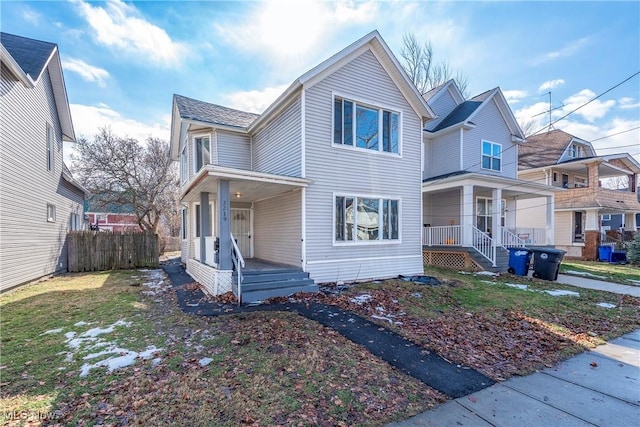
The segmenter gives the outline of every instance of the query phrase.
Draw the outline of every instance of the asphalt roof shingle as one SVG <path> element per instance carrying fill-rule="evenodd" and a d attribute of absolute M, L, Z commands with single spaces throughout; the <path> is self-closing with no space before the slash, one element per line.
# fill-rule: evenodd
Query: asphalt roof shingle
<path fill-rule="evenodd" d="M 247 128 L 261 115 L 233 109 L 226 107 L 197 100 L 179 95 L 173 95 L 181 118 L 200 121 L 202 122 L 234 127 L 243 128 Z"/>
<path fill-rule="evenodd" d="M 466 120 L 483 102 L 477 101 L 465 101 L 460 104 L 435 127 L 431 132 L 435 132 L 460 123 Z"/>
<path fill-rule="evenodd" d="M 33 81 L 36 81 L 42 72 L 53 52 L 56 48 L 56 44 L 48 42 L 27 38 L 6 33 L 0 31 L 0 42 L 26 74 L 30 76 Z"/>
<path fill-rule="evenodd" d="M 525 142 L 518 147 L 518 166 L 519 170 L 530 169 L 542 167 L 557 164 L 570 141 L 575 137 L 561 130 L 553 130 L 544 133 L 527 137 Z"/>

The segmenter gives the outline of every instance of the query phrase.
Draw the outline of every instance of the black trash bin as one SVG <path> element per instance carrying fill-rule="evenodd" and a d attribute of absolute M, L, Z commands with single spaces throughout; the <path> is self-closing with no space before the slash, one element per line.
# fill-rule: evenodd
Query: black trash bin
<path fill-rule="evenodd" d="M 553 281 L 557 280 L 560 265 L 566 251 L 550 248 L 531 248 L 534 260 L 533 263 L 533 277 Z"/>
<path fill-rule="evenodd" d="M 509 247 L 509 264 L 508 273 L 515 274 L 521 276 L 527 276 L 530 264 L 531 255 L 531 251 L 527 248 L 521 247 Z"/>

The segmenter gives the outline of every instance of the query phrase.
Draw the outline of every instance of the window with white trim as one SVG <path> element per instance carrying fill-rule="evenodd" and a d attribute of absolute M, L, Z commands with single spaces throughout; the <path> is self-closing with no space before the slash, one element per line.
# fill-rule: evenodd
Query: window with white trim
<path fill-rule="evenodd" d="M 476 199 L 476 227 L 483 232 L 490 233 L 492 232 L 493 216 L 494 211 L 493 200 L 492 198 L 478 197 Z M 506 203 L 506 199 L 501 199 L 499 208 L 500 210 L 501 226 L 505 226 Z"/>
<path fill-rule="evenodd" d="M 47 203 L 47 222 L 55 222 L 56 220 L 56 206 L 52 204 Z"/>
<path fill-rule="evenodd" d="M 399 200 L 378 198 L 351 196 L 335 196 L 334 213 L 334 238 L 336 242 L 363 242 L 399 240 Z"/>
<path fill-rule="evenodd" d="M 334 122 L 333 143 L 340 145 L 381 152 L 399 154 L 400 138 L 399 134 L 400 122 L 400 113 L 337 97 L 334 100 Z"/>
<path fill-rule="evenodd" d="M 181 236 L 182 240 L 186 240 L 187 238 L 187 226 L 188 212 L 186 208 L 183 208 L 181 211 L 182 214 L 181 219 Z"/>
<path fill-rule="evenodd" d="M 198 172 L 203 166 L 211 163 L 210 146 L 210 136 L 204 136 L 200 137 L 194 137 L 194 172 Z"/>
<path fill-rule="evenodd" d="M 497 171 L 501 171 L 501 158 L 502 148 L 501 144 L 495 143 L 488 141 L 482 140 L 482 169 Z"/>
<path fill-rule="evenodd" d="M 601 220 L 604 221 L 610 221 L 611 219 L 611 214 L 604 214 L 602 215 L 601 216 Z"/>
<path fill-rule="evenodd" d="M 46 130 L 47 136 L 46 134 L 47 140 L 47 170 L 51 171 L 54 167 L 54 148 L 55 138 L 52 126 L 49 124 L 47 124 Z"/>
<path fill-rule="evenodd" d="M 180 169 L 181 183 L 183 183 L 187 181 L 188 177 L 188 171 L 187 148 L 186 144 L 184 144 L 180 155 Z"/>

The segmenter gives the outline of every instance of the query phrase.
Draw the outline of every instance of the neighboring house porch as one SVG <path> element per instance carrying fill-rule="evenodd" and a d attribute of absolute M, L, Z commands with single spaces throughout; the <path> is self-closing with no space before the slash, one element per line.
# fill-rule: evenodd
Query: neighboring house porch
<path fill-rule="evenodd" d="M 460 172 L 439 177 L 429 178 L 423 182 L 423 245 L 426 252 L 450 252 L 454 247 L 456 253 L 460 253 L 460 248 L 464 248 L 472 254 L 471 259 L 484 268 L 491 269 L 506 270 L 508 265 L 507 248 L 526 246 L 554 246 L 554 189 L 548 186 L 515 179 L 468 172 Z M 528 212 L 516 209 L 517 200 L 534 199 L 542 200 L 546 227 L 518 227 L 520 216 L 528 216 Z M 459 256 L 449 258 L 458 258 L 457 264 L 462 262 Z"/>

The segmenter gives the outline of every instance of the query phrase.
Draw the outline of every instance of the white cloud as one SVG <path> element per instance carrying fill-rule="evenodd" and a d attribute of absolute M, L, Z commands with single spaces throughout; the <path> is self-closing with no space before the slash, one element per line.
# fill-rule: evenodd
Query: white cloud
<path fill-rule="evenodd" d="M 565 120 L 557 124 L 557 128 L 583 139 L 591 142 L 599 155 L 606 155 L 618 153 L 628 153 L 640 162 L 640 125 L 640 120 L 628 120 L 615 118 L 601 125 Z"/>
<path fill-rule="evenodd" d="M 507 102 L 511 103 L 511 104 L 520 102 L 520 100 L 527 97 L 528 96 L 528 92 L 524 90 L 507 90 L 502 92 Z"/>
<path fill-rule="evenodd" d="M 561 85 L 565 83 L 566 82 L 562 79 L 557 79 L 553 80 L 550 80 L 545 82 L 538 88 L 538 92 L 543 92 L 547 90 L 552 89 Z"/>
<path fill-rule="evenodd" d="M 551 61 L 559 58 L 572 56 L 574 54 L 584 47 L 588 43 L 589 39 L 585 37 L 571 42 L 566 45 L 558 50 L 549 52 L 542 55 L 536 58 L 532 61 L 535 66 L 542 63 Z"/>
<path fill-rule="evenodd" d="M 163 116 L 159 122 L 150 124 L 144 123 L 134 120 L 122 117 L 120 113 L 103 104 L 96 106 L 77 104 L 70 104 L 71 111 L 76 137 L 81 137 L 92 138 L 98 131 L 102 127 L 110 127 L 113 132 L 119 136 L 134 138 L 142 142 L 146 140 L 149 136 L 161 138 L 168 141 L 170 132 L 170 115 Z"/>
<path fill-rule="evenodd" d="M 596 96 L 594 92 L 588 89 L 584 89 L 576 94 L 570 96 L 563 101 L 564 106 L 560 109 L 555 111 L 554 114 L 556 117 L 560 117 L 579 107 L 582 107 L 573 114 L 579 115 L 588 121 L 592 122 L 605 116 L 610 109 L 616 104 L 616 101 L 612 100 L 601 101 L 599 98 L 586 105 L 584 105 Z"/>
<path fill-rule="evenodd" d="M 287 89 L 288 85 L 280 85 L 282 86 L 270 87 L 261 90 L 239 91 L 228 94 L 224 96 L 225 101 L 224 105 L 233 108 L 244 111 L 257 113 L 260 114 L 272 103 Z"/>
<path fill-rule="evenodd" d="M 283 58 L 305 55 L 313 55 L 313 50 L 325 44 L 328 38 L 342 26 L 350 26 L 369 22 L 374 18 L 378 5 L 374 2 L 366 2 L 360 3 L 341 1 L 333 3 L 321 1 L 308 1 L 290 2 L 273 0 L 255 4 L 240 21 L 218 22 L 214 23 L 214 29 L 219 39 L 241 51 L 259 53 L 269 56 L 276 55 Z"/>
<path fill-rule="evenodd" d="M 113 49 L 119 53 L 124 52 L 142 59 L 146 59 L 156 64 L 170 67 L 178 65 L 185 46 L 172 40 L 165 30 L 147 21 L 135 7 L 118 0 L 112 0 L 100 7 L 97 2 L 95 6 L 82 0 L 71 0 L 77 7 L 78 12 L 83 16 L 94 31 L 94 37 L 97 42 Z"/>
<path fill-rule="evenodd" d="M 42 15 L 31 8 L 27 6 L 24 6 L 22 16 L 24 20 L 36 26 L 39 25 Z"/>
<path fill-rule="evenodd" d="M 534 133 L 547 126 L 549 122 L 548 118 L 548 114 L 543 114 L 549 110 L 548 103 L 543 102 L 539 102 L 532 105 L 514 111 L 514 116 L 523 130 L 528 135 Z"/>
<path fill-rule="evenodd" d="M 63 57 L 62 62 L 63 69 L 79 74 L 85 81 L 96 82 L 101 87 L 105 87 L 106 85 L 105 79 L 109 78 L 109 74 L 106 70 L 90 65 L 79 59 L 68 57 Z"/>
<path fill-rule="evenodd" d="M 621 109 L 631 109 L 640 107 L 640 102 L 635 102 L 634 104 L 634 98 L 628 97 L 624 97 L 618 100 L 618 102 Z"/>

